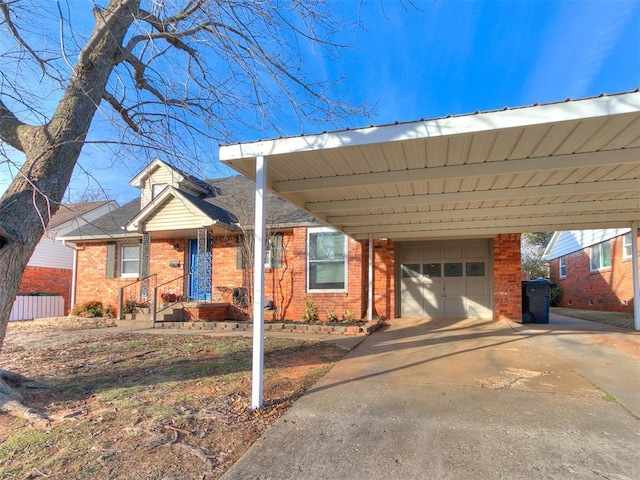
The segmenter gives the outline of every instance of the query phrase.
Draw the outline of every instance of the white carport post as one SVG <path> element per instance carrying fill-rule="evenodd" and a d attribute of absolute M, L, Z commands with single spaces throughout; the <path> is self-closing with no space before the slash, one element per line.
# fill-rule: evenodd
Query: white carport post
<path fill-rule="evenodd" d="M 253 347 L 252 370 L 252 398 L 251 409 L 257 409 L 262 407 L 263 399 L 264 333 L 264 289 L 265 279 L 264 270 L 266 223 L 266 161 L 264 156 L 256 156 L 255 214 L 254 237 L 254 274 L 253 297 Z"/>
<path fill-rule="evenodd" d="M 371 232 L 368 237 L 368 247 L 369 251 L 368 260 L 368 288 L 367 311 L 367 320 L 372 322 L 373 314 L 373 288 L 374 284 L 373 277 L 373 264 L 374 266 L 373 255 L 374 251 L 373 246 L 373 235 Z"/>
<path fill-rule="evenodd" d="M 640 289 L 638 255 L 638 242 L 637 238 L 638 222 L 634 220 L 631 225 L 631 235 L 632 257 L 633 284 L 634 294 L 634 322 L 636 331 L 640 331 Z"/>

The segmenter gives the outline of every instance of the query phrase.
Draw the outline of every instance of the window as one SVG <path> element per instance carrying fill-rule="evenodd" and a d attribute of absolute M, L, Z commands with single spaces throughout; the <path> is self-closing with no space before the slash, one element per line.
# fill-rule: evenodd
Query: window
<path fill-rule="evenodd" d="M 163 184 L 153 184 L 152 187 L 152 198 L 156 198 L 168 185 L 165 183 L 161 183 Z"/>
<path fill-rule="evenodd" d="M 280 233 L 276 233 L 270 237 L 265 252 L 265 268 L 282 268 L 283 250 L 283 235 Z M 248 252 L 248 248 L 253 248 L 253 241 L 250 245 L 245 241 L 245 237 L 239 236 L 236 242 L 236 269 L 242 269 L 247 268 L 247 258 L 253 258 L 253 251 Z"/>
<path fill-rule="evenodd" d="M 566 256 L 563 256 L 559 258 L 559 274 L 560 278 L 565 278 L 567 275 L 567 273 Z"/>
<path fill-rule="evenodd" d="M 631 258 L 632 256 L 632 244 L 631 231 L 623 236 L 623 257 L 624 259 Z"/>
<path fill-rule="evenodd" d="M 610 245 L 608 241 L 596 245 L 591 248 L 591 256 L 590 263 L 591 271 L 595 271 L 606 268 L 611 266 L 611 262 Z"/>
<path fill-rule="evenodd" d="M 307 267 L 308 283 L 308 291 L 345 291 L 347 283 L 346 279 L 347 267 L 347 243 L 345 235 L 330 229 L 322 228 L 308 229 Z"/>
<path fill-rule="evenodd" d="M 444 277 L 463 277 L 463 263 L 454 262 L 452 263 L 444 263 Z"/>
<path fill-rule="evenodd" d="M 121 246 L 120 267 L 120 277 L 138 277 L 140 269 L 140 244 L 125 244 Z"/>

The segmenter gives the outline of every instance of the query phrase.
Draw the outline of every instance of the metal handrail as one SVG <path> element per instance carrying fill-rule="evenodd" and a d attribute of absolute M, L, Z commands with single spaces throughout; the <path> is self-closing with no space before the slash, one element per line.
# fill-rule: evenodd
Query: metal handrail
<path fill-rule="evenodd" d="M 153 277 L 157 278 L 157 274 L 152 274 L 148 276 L 123 286 L 119 288 L 118 295 L 118 320 L 123 320 L 124 298 L 124 290 L 127 288 L 140 283 L 144 281 L 148 280 Z"/>
<path fill-rule="evenodd" d="M 151 320 L 153 325 L 155 326 L 156 319 L 157 313 L 157 294 L 159 288 L 171 283 L 185 278 L 186 277 L 190 277 L 194 273 L 188 273 L 178 277 L 174 278 L 168 281 L 154 287 L 153 291 L 151 309 Z"/>

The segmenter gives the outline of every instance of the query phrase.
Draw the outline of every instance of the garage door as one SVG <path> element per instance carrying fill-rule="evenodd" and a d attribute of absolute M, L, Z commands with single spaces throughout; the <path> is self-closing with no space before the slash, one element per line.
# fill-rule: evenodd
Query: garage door
<path fill-rule="evenodd" d="M 475 318 L 492 319 L 492 301 L 490 249 L 490 239 L 476 240 L 410 243 L 398 245 L 398 253 L 400 268 L 401 316 L 426 316 L 430 318 Z"/>

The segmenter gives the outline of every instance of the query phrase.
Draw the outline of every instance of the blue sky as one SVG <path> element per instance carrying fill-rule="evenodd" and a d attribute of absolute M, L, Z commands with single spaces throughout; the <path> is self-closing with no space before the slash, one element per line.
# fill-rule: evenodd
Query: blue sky
<path fill-rule="evenodd" d="M 356 104 L 366 102 L 374 106 L 370 118 L 355 118 L 341 126 L 352 127 L 381 124 L 526 105 L 632 90 L 640 87 L 640 0 L 525 1 L 417 0 L 412 4 L 407 0 L 335 0 L 336 13 L 347 23 L 359 22 L 359 27 L 349 31 L 336 40 L 351 45 L 338 64 L 309 51 L 305 59 L 311 70 L 328 79 L 347 75 L 348 79 L 336 93 Z M 102 186 L 120 202 L 133 198 L 138 192 L 127 184 L 136 172 L 105 159 L 100 153 L 86 151 L 81 158 L 81 164 L 90 169 L 95 165 L 103 166 L 97 172 Z M 5 190 L 13 174 L 0 164 L 0 192 Z M 258 132 L 238 132 L 238 141 L 249 141 L 265 137 Z M 94 183 L 83 175 L 77 175 L 72 187 L 79 190 Z M 298 135 L 300 127 L 296 124 L 282 128 L 286 135 Z M 326 125 L 306 125 L 306 134 L 326 130 Z M 220 169 L 205 173 L 211 176 L 228 173 Z"/>

